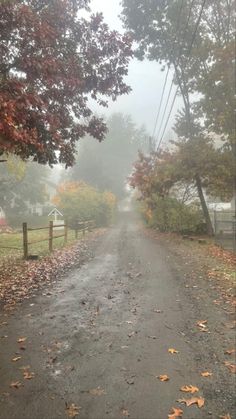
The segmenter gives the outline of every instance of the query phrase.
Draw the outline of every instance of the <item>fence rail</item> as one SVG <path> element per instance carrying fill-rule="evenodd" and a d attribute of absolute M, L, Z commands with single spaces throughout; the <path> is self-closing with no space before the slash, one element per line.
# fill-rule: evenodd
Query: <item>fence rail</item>
<path fill-rule="evenodd" d="M 16 247 L 15 245 L 9 246 L 4 244 L 0 244 L 0 249 L 19 250 L 23 251 L 23 257 L 25 260 L 36 257 L 38 255 L 30 255 L 30 246 L 39 243 L 48 242 L 48 249 L 50 253 L 53 251 L 54 240 L 64 237 L 64 246 L 68 240 L 68 223 L 66 222 L 62 224 L 56 224 L 54 225 L 53 221 L 50 221 L 48 226 L 44 226 L 35 228 L 28 227 L 28 223 L 24 222 L 22 225 L 22 230 L 15 233 L 15 232 L 11 233 L 9 236 L 16 234 L 22 237 L 22 247 Z M 75 234 L 75 239 L 78 239 L 78 233 L 82 232 L 83 237 L 85 236 L 86 232 L 88 232 L 95 228 L 95 222 L 96 221 L 92 220 L 77 222 L 72 229 Z M 43 237 L 38 239 L 30 240 L 30 232 L 42 231 L 43 230 L 48 231 L 48 234 Z M 63 233 L 59 234 L 57 232 L 58 229 L 63 229 Z"/>

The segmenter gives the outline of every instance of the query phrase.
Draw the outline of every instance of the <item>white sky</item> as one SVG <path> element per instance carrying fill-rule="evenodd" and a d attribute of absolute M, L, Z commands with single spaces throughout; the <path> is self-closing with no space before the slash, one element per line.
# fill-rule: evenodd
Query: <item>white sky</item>
<path fill-rule="evenodd" d="M 109 108 L 107 109 L 100 108 L 100 112 L 105 115 L 108 115 L 114 112 L 120 112 L 132 115 L 134 121 L 140 125 L 144 124 L 150 134 L 152 134 L 159 104 L 165 77 L 165 72 L 161 72 L 161 68 L 159 64 L 154 62 L 132 60 L 129 69 L 129 74 L 126 81 L 131 87 L 132 91 L 129 95 L 125 95 L 118 98 L 116 102 L 111 102 Z M 119 15 L 121 11 L 120 0 L 91 0 L 91 8 L 93 12 L 102 12 L 104 16 L 104 19 L 111 29 L 122 31 L 122 23 L 119 18 Z M 174 120 L 174 116 L 181 102 L 182 101 L 178 100 L 172 114 L 166 132 L 166 136 L 169 136 Z M 171 83 L 171 79 L 170 79 L 166 89 L 166 96 L 168 95 L 169 87 Z M 165 105 L 165 100 L 163 102 Z"/>

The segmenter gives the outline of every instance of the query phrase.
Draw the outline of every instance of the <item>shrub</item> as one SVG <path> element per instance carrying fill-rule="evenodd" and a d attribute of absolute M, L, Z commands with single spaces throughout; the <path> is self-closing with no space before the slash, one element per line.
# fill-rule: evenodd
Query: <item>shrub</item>
<path fill-rule="evenodd" d="M 202 230 L 203 226 L 203 217 L 201 212 L 196 204 L 187 205 L 180 202 L 175 198 L 166 197 L 162 198 L 155 196 L 152 198 L 151 207 L 146 203 L 142 209 L 142 213 L 148 225 L 151 227 L 157 228 L 161 231 L 168 231 L 184 233 L 187 232 L 197 233 Z"/>
<path fill-rule="evenodd" d="M 68 221 L 71 226 L 75 226 L 78 221 L 95 220 L 97 226 L 107 226 L 113 219 L 116 206 L 116 198 L 111 192 L 101 192 L 90 185 L 83 182 L 65 182 L 58 187 L 57 193 L 53 200 L 54 204 L 60 209 L 62 210 L 64 216 Z"/>

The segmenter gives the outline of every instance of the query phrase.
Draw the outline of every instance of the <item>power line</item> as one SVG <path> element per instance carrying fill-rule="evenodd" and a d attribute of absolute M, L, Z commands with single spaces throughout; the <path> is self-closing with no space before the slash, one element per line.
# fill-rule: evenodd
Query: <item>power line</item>
<path fill-rule="evenodd" d="M 174 78 L 173 76 L 172 80 L 168 95 L 167 100 L 162 117 L 158 132 L 157 136 L 157 140 L 158 139 L 161 132 L 162 127 L 166 113 L 170 98 L 170 97 L 174 83 Z M 189 23 L 193 6 L 195 0 L 192 0 L 190 5 L 189 12 L 186 25 L 185 25 L 182 38 L 184 39 Z M 177 64 L 179 63 L 180 57 L 182 53 L 183 48 L 183 44 L 181 45 L 180 46 L 177 60 Z M 174 41 L 175 42 L 176 40 L 176 36 Z M 171 55 L 173 51 L 173 47 L 172 50 Z"/>
<path fill-rule="evenodd" d="M 203 0 L 201 7 L 200 13 L 197 21 L 190 45 L 187 54 L 189 59 L 189 57 L 196 37 L 197 32 L 201 19 L 204 7 L 205 7 L 206 1 L 207 0 Z M 166 122 L 164 128 L 162 135 L 158 144 L 157 151 L 159 150 L 161 144 L 164 137 L 167 126 L 172 112 L 177 95 L 178 94 L 179 86 L 178 86 L 175 93 L 171 106 Z"/>
<path fill-rule="evenodd" d="M 156 131 L 157 125 L 159 118 L 162 105 L 165 91 L 168 78 L 170 69 L 170 65 L 168 65 L 168 69 L 167 70 L 163 87 L 160 101 L 157 114 L 155 121 L 153 132 L 151 139 L 152 143 L 153 142 L 154 136 Z M 177 34 L 178 34 L 180 29 L 181 15 L 183 8 L 184 0 L 182 0 L 181 3 L 178 15 L 178 18 L 176 28 L 176 33 L 175 38 L 173 42 L 171 53 L 172 54 L 173 52 L 175 43 L 177 38 Z"/>

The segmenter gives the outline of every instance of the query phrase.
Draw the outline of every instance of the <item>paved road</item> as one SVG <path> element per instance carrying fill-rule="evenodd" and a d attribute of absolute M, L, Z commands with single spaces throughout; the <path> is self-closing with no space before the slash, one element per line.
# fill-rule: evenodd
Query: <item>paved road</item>
<path fill-rule="evenodd" d="M 186 267 L 162 246 L 144 234 L 132 214 L 123 214 L 118 224 L 93 243 L 94 255 L 81 268 L 71 272 L 66 278 L 59 279 L 50 289 L 44 290 L 43 294 L 28 301 L 7 320 L 6 332 L 9 337 L 1 339 L 1 402 L 0 419 L 54 419 L 66 417 L 65 408 L 73 403 L 81 407 L 78 417 L 85 419 L 116 419 L 128 416 L 132 419 L 165 419 L 173 406 L 182 408 L 186 419 L 215 418 L 230 412 L 233 419 L 233 376 L 223 364 L 224 357 L 223 352 L 228 343 L 223 336 L 223 323 L 227 320 L 205 292 L 204 299 L 196 298 L 196 289 L 186 285 L 186 279 L 183 275 Z M 186 408 L 178 403 L 177 399 L 190 396 L 180 392 L 180 386 L 194 384 L 201 390 L 196 395 L 205 397 L 205 406 L 201 409 L 195 406 Z M 207 318 L 210 333 L 199 332 L 195 322 Z M 18 380 L 25 385 L 17 389 L 8 388 L 10 383 Z M 30 380 L 22 379 L 24 370 L 32 372 L 36 375 Z M 167 382 L 161 382 L 155 376 L 166 373 L 171 379 Z M 202 378 L 199 372 L 208 370 L 214 373 L 212 377 Z M 20 354 L 20 361 L 11 362 L 11 358 Z M 27 337 L 26 342 L 17 343 L 18 337 Z M 175 348 L 179 353 L 169 354 L 168 348 Z M 1 316 L 0 323 L 7 319 Z M 26 349 L 18 349 L 21 344 Z M 28 370 L 19 369 L 29 366 Z"/>

